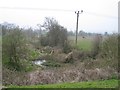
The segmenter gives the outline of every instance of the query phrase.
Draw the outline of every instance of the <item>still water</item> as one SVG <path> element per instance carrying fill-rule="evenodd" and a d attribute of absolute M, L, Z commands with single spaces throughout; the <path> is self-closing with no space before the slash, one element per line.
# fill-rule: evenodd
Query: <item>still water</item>
<path fill-rule="evenodd" d="M 42 66 L 43 63 L 47 61 L 45 60 L 37 60 L 32 62 L 37 65 Z"/>

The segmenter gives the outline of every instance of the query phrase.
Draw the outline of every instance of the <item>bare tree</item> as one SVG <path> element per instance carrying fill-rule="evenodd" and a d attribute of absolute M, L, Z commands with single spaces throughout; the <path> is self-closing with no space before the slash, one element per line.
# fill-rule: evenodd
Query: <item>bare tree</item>
<path fill-rule="evenodd" d="M 58 23 L 55 19 L 51 18 L 46 18 L 43 26 L 47 29 L 45 30 L 48 30 L 47 37 L 49 43 L 48 44 L 48 45 L 53 46 L 57 46 L 58 45 L 63 46 L 65 41 L 67 40 L 67 29 L 66 29 L 60 25 Z"/>

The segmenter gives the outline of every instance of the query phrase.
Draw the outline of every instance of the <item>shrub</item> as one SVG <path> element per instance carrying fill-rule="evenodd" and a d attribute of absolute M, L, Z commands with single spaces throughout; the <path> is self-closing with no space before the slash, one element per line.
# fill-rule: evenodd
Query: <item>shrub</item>
<path fill-rule="evenodd" d="M 8 33 L 5 35 L 4 34 L 2 41 L 3 39 L 2 48 L 3 48 L 2 51 L 3 54 L 2 55 L 3 59 L 2 57 L 3 62 L 3 66 L 5 64 L 10 65 L 8 66 L 15 68 L 13 69 L 20 70 L 21 68 L 21 60 L 25 59 L 27 56 L 27 50 L 24 36 L 22 32 L 22 30 L 17 27 L 10 29 Z"/>
<path fill-rule="evenodd" d="M 101 52 L 103 57 L 108 59 L 111 60 L 118 60 L 118 38 L 117 34 L 113 34 L 109 36 L 103 41 L 101 48 Z"/>
<path fill-rule="evenodd" d="M 92 58 L 96 58 L 97 54 L 98 55 L 100 51 L 100 45 L 102 40 L 102 36 L 100 35 L 96 35 L 94 38 L 93 42 L 93 46 L 91 52 L 91 54 Z"/>
<path fill-rule="evenodd" d="M 49 42 L 47 37 L 45 36 L 41 36 L 40 39 L 40 43 L 42 46 L 46 46 L 49 45 Z"/>
<path fill-rule="evenodd" d="M 65 40 L 63 47 L 63 52 L 67 54 L 67 53 L 71 52 L 71 48 L 72 48 L 67 40 L 66 42 Z"/>

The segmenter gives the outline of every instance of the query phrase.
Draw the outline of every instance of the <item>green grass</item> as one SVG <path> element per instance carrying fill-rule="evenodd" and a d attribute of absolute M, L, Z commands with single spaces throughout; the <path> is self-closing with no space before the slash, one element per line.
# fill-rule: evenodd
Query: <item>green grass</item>
<path fill-rule="evenodd" d="M 118 80 L 112 79 L 110 80 L 105 80 L 101 81 L 103 80 L 99 81 L 94 81 L 82 82 L 68 83 L 53 84 L 43 85 L 39 85 L 25 86 L 9 86 L 9 88 L 114 88 L 118 87 Z"/>
<path fill-rule="evenodd" d="M 77 44 L 77 48 L 80 49 L 84 50 L 85 51 L 90 51 L 92 48 L 92 42 L 90 40 L 86 39 L 82 40 L 79 40 Z"/>
<path fill-rule="evenodd" d="M 83 38 L 79 36 L 78 38 L 77 45 L 75 43 L 75 37 L 73 36 L 69 36 L 71 37 L 68 37 L 71 42 L 71 45 L 76 48 L 80 50 L 86 51 L 90 51 L 92 48 L 92 41 L 93 37 L 89 37 Z"/>

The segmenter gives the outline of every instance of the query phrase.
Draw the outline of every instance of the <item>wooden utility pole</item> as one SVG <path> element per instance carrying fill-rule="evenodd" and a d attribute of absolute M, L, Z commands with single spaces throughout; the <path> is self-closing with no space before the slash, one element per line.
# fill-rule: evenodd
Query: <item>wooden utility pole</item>
<path fill-rule="evenodd" d="M 75 10 L 75 14 L 77 14 L 77 18 L 76 27 L 76 39 L 75 42 L 77 46 L 77 42 L 78 32 L 78 24 L 79 16 L 80 12 L 78 11 L 76 12 Z M 84 10 L 81 10 L 81 14 L 83 11 Z"/>

